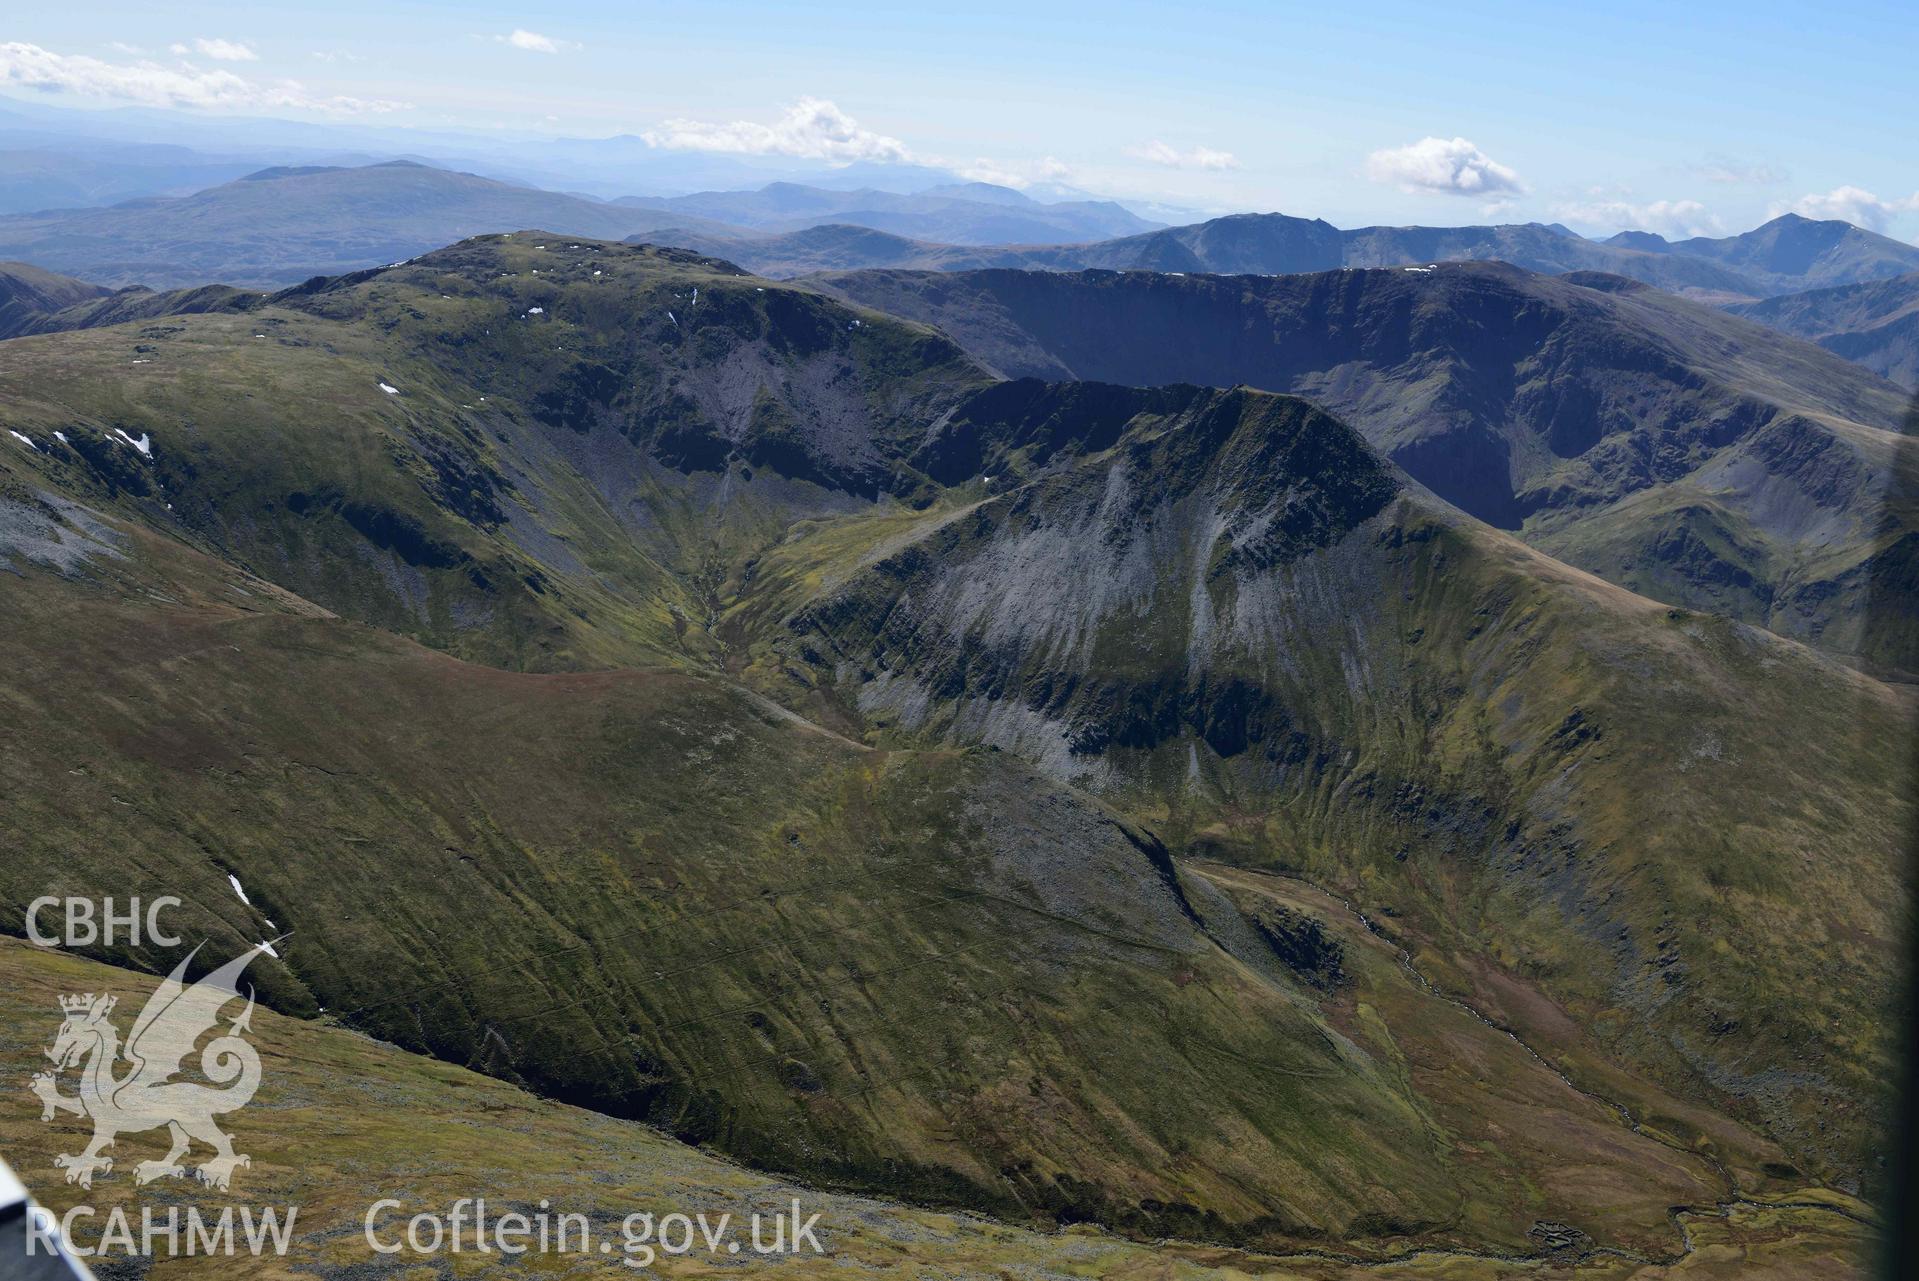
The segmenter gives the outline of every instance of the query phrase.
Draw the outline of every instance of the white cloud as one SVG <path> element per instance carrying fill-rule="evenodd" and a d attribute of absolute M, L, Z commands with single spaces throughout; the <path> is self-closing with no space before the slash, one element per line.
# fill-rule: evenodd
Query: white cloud
<path fill-rule="evenodd" d="M 1232 153 L 1196 145 L 1185 153 L 1162 141 L 1154 140 L 1142 146 L 1130 148 L 1127 154 L 1153 163 L 1173 168 L 1218 171 L 1237 169 L 1240 163 Z"/>
<path fill-rule="evenodd" d="M 219 38 L 202 38 L 194 40 L 194 46 L 200 54 L 218 61 L 241 62 L 258 60 L 258 54 L 246 44 Z M 174 53 L 182 52 L 181 46 L 174 45 Z"/>
<path fill-rule="evenodd" d="M 1742 165 L 1726 159 L 1713 159 L 1696 166 L 1694 172 L 1707 181 L 1724 185 L 1770 185 L 1784 182 L 1788 176 L 1782 171 L 1766 165 Z"/>
<path fill-rule="evenodd" d="M 407 103 L 310 94 L 298 81 L 284 80 L 269 85 L 251 81 L 229 70 L 207 70 L 185 64 L 169 67 L 149 61 L 116 64 L 84 55 L 62 55 L 25 42 L 0 43 L 0 85 L 47 93 L 126 102 L 149 107 L 207 109 L 287 109 L 339 115 L 388 112 L 408 108 Z"/>
<path fill-rule="evenodd" d="M 1057 181 L 1071 176 L 1071 168 L 1055 157 L 1047 156 L 1035 161 L 1005 161 L 979 157 L 969 164 L 941 161 L 933 157 L 920 157 L 920 161 L 954 169 L 960 176 L 970 181 L 989 183 L 1021 190 L 1038 182 Z"/>
<path fill-rule="evenodd" d="M 106 47 L 116 52 L 129 56 L 144 56 L 149 52 L 145 48 L 122 41 L 113 41 L 108 43 Z"/>
<path fill-rule="evenodd" d="M 903 141 L 865 129 L 829 100 L 806 97 L 788 109 L 778 122 L 770 125 L 753 121 L 711 122 L 671 119 L 641 135 L 650 146 L 668 149 L 785 156 L 841 163 L 857 161 L 908 162 L 913 156 Z"/>
<path fill-rule="evenodd" d="M 1393 184 L 1410 193 L 1487 197 L 1505 193 L 1521 194 L 1527 189 L 1515 171 L 1493 160 L 1470 141 L 1463 138 L 1444 139 L 1430 136 L 1406 146 L 1372 152 L 1367 163 L 1368 177 L 1377 182 Z"/>
<path fill-rule="evenodd" d="M 1625 200 L 1604 200 L 1591 202 L 1556 206 L 1555 213 L 1567 221 L 1613 230 L 1641 230 L 1679 238 L 1721 234 L 1724 229 L 1719 220 L 1701 203 L 1693 200 L 1662 200 L 1645 203 L 1635 203 Z"/>
<path fill-rule="evenodd" d="M 548 54 L 558 54 L 564 47 L 573 47 L 570 42 L 561 41 L 539 33 L 517 28 L 510 33 L 493 37 L 497 42 L 504 43 L 521 50 Z"/>
<path fill-rule="evenodd" d="M 1838 219 L 1876 231 L 1883 231 L 1897 214 L 1919 210 L 1919 191 L 1905 198 L 1881 199 L 1872 192 L 1856 186 L 1843 185 L 1826 194 L 1809 193 L 1795 201 L 1774 205 L 1771 214 L 1775 217 L 1788 212 L 1819 220 Z"/>

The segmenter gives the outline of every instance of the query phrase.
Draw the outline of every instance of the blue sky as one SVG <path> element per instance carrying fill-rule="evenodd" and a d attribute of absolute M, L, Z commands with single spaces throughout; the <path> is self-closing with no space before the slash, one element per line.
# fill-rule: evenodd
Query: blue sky
<path fill-rule="evenodd" d="M 327 4 L 20 5 L 0 23 L 0 94 L 71 105 L 164 105 L 183 110 L 566 135 L 643 134 L 663 147 L 726 147 L 752 154 L 922 161 L 1016 183 L 1044 180 L 1209 210 L 1276 209 L 1343 224 L 1558 219 L 1590 232 L 1635 225 L 1672 234 L 1742 230 L 1785 208 L 1850 219 L 1919 240 L 1918 6 L 1906 3 L 1770 4 L 1315 3 L 863 3 L 437 3 L 331 0 Z"/>

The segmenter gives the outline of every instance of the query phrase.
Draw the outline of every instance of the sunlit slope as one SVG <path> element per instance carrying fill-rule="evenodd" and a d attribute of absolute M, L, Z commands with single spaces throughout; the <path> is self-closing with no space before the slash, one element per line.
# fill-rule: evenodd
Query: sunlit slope
<path fill-rule="evenodd" d="M 409 266 L 289 292 L 245 314 L 189 315 L 12 341 L 0 370 L 0 418 L 38 447 L 1 437 L 10 465 L 242 564 L 333 609 L 481 661 L 512 667 L 596 666 L 667 657 L 710 659 L 713 582 L 802 516 L 843 513 L 922 482 L 895 473 L 900 438 L 985 377 L 943 339 L 797 290 L 765 289 L 728 267 L 683 255 L 522 235 L 460 245 Z"/>

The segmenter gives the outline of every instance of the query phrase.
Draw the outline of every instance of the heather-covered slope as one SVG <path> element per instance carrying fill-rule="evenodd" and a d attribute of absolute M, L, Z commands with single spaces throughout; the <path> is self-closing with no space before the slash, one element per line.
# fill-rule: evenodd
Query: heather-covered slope
<path fill-rule="evenodd" d="M 1006 375 L 1254 386 L 1304 395 L 1336 412 L 1433 493 L 1563 559 L 1658 599 L 1745 619 L 1877 662 L 1891 652 L 1862 632 L 1865 597 L 1881 556 L 1894 553 L 1913 516 L 1889 501 L 1905 398 L 1898 388 L 1810 346 L 1614 276 L 1543 277 L 1494 263 L 1267 278 L 1106 273 L 853 273 L 821 277 L 822 285 L 855 301 L 938 326 Z"/>
<path fill-rule="evenodd" d="M 863 1275 L 907 1281 L 947 1281 L 1006 1273 L 1054 1280 L 1080 1276 L 1234 1281 L 1252 1275 L 1331 1281 L 1414 1281 L 1438 1266 L 1460 1281 L 1491 1281 L 1537 1274 L 1537 1257 L 1496 1258 L 1481 1252 L 1430 1254 L 1368 1267 L 1324 1245 L 1282 1258 L 1180 1242 L 1132 1243 L 1085 1224 L 1041 1231 L 889 1201 L 832 1193 L 747 1170 L 639 1125 L 543 1099 L 505 1083 L 398 1050 L 340 1027 L 255 1010 L 252 1035 L 263 1051 L 263 1085 L 255 1104 L 232 1121 L 235 1141 L 253 1160 L 241 1176 L 249 1203 L 300 1207 L 285 1257 L 159 1257 L 142 1271 L 158 1281 L 213 1278 L 348 1281 L 382 1262 L 364 1241 L 369 1166 L 379 1170 L 380 1191 L 406 1202 L 392 1221 L 397 1238 L 407 1212 L 448 1207 L 484 1186 L 492 1209 L 547 1201 L 555 1214 L 580 1213 L 615 1237 L 616 1257 L 629 1257 L 618 1225 L 643 1205 L 699 1217 L 750 1260 L 752 1214 L 769 1220 L 800 1200 L 822 1246 L 778 1259 L 781 1276 L 836 1279 L 856 1267 Z M 1686 1229 L 1667 1275 L 1693 1281 L 1848 1272 L 1869 1246 L 1864 1207 L 1846 1197 L 1788 1207 L 1765 1203 L 1683 1209 L 1674 1221 Z M 59 1016 L 58 998 L 80 991 L 107 992 L 136 1009 L 155 985 L 154 977 L 0 940 L 0 1067 L 21 1080 L 44 1068 L 45 1031 Z M 123 1209 L 135 1224 L 151 1192 L 116 1173 L 83 1190 L 63 1184 L 50 1160 L 84 1133 L 70 1118 L 45 1126 L 32 1111 L 10 1109 L 0 1116 L 0 1142 L 40 1202 L 58 1214 L 83 1203 L 104 1215 Z M 1555 1259 L 1573 1281 L 1629 1281 L 1647 1265 L 1631 1256 L 1580 1251 L 1578 1238 Z M 168 1203 L 216 1219 L 231 1195 L 192 1182 L 167 1185 Z M 649 1273 L 672 1277 L 710 1275 L 715 1261 L 703 1244 L 684 1257 L 653 1249 Z M 1348 962 L 1376 996 L 1373 975 L 1394 973 L 1390 958 L 1361 942 Z M 590 1241 L 582 1259 L 576 1238 L 548 1264 L 605 1267 Z M 127 1138 L 122 1160 L 146 1155 L 148 1135 Z M 76 1236 L 84 1248 L 97 1242 L 94 1221 L 81 1218 Z M 104 1275 L 118 1259 L 94 1262 Z M 464 1262 L 490 1262 L 470 1251 Z"/>
<path fill-rule="evenodd" d="M 812 1180 L 1044 1220 L 1094 1220 L 1131 1233 L 1381 1254 L 1409 1245 L 1543 1255 L 1537 1224 L 1571 1223 L 1597 1243 L 1662 1258 L 1685 1251 L 1670 1205 L 1710 1212 L 1732 1186 L 1771 1195 L 1801 1185 L 1783 1150 L 1745 1126 L 1641 1081 L 1629 1087 L 1663 1119 L 1645 1134 L 1370 954 L 1357 923 L 1315 907 L 1248 906 L 1180 868 L 1155 836 L 1001 752 L 868 750 L 816 729 L 718 678 L 653 670 L 529 676 L 470 666 L 340 619 L 166 540 L 11 496 L 6 509 L 13 582 L 0 635 L 20 679 L 9 686 L 7 825 L 24 835 L 0 874 L 0 896 L 15 907 L 39 893 L 180 895 L 172 925 L 229 953 L 270 929 L 292 936 L 252 973 L 268 1003 L 296 1015 L 315 1013 L 579 1104 L 650 1120 L 739 1157 Z M 1497 1092 L 1425 1071 L 1462 1041 L 1503 1063 Z M 1491 1163 L 1480 1147 L 1503 1129 L 1532 1136 Z M 109 954 L 157 970 L 171 958 L 150 948 Z M 1352 1021 L 1355 997 L 1383 1011 Z"/>

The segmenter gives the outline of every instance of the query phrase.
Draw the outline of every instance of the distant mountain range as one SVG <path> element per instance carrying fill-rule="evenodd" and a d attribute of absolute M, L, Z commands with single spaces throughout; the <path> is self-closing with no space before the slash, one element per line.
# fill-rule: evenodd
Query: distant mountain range
<path fill-rule="evenodd" d="M 1376 227 L 1342 230 L 1322 220 L 1271 213 L 1236 215 L 1083 245 L 957 246 L 823 227 L 768 237 L 732 237 L 676 232 L 671 243 L 728 259 L 762 274 L 785 278 L 813 271 L 893 266 L 946 271 L 993 267 L 1056 270 L 1104 269 L 1266 275 L 1467 260 L 1498 260 L 1551 275 L 1580 270 L 1612 273 L 1710 301 L 1732 302 L 1919 271 L 1919 248 L 1839 221 L 1815 221 L 1788 214 L 1742 235 L 1674 244 L 1641 233 L 1596 243 L 1557 225 L 1529 224 L 1454 227 Z"/>
<path fill-rule="evenodd" d="M 911 197 L 869 189 L 841 192 L 781 182 L 748 192 L 715 192 L 666 200 L 639 198 L 608 202 L 405 161 L 359 166 L 273 166 L 185 197 L 148 197 L 107 207 L 60 209 L 0 216 L 0 254 L 107 285 L 141 284 L 162 288 L 217 282 L 270 287 L 404 259 L 463 236 L 523 226 L 543 226 L 559 234 L 609 239 L 712 240 L 730 245 L 751 234 L 750 225 L 789 227 L 826 217 L 918 229 L 968 242 L 1052 236 L 1092 240 L 1155 226 L 1111 202 L 1069 201 L 1045 205 L 1009 189 L 980 183 L 946 186 Z"/>
<path fill-rule="evenodd" d="M 1919 272 L 1897 277 L 1795 294 L 1727 308 L 1738 314 L 1814 342 L 1909 389 L 1919 391 Z"/>
<path fill-rule="evenodd" d="M 404 259 L 460 236 L 517 226 L 544 225 L 562 234 L 617 238 L 674 224 L 721 232 L 729 229 L 685 215 L 671 216 L 403 161 L 352 168 L 314 166 L 270 168 L 184 198 L 151 198 L 105 208 L 56 211 L 0 217 L 0 257 L 16 258 L 108 285 L 186 286 L 218 281 L 235 285 L 272 286 Z"/>
<path fill-rule="evenodd" d="M 105 207 L 57 209 L 0 216 L 0 255 L 109 286 L 187 287 L 215 282 L 258 289 L 399 261 L 461 237 L 535 225 L 557 234 L 684 247 L 777 278 L 863 268 L 1084 270 L 1088 268 L 1186 273 L 1271 275 L 1468 260 L 1499 260 L 1542 273 L 1605 271 L 1706 301 L 1729 304 L 1919 272 L 1919 248 L 1840 222 L 1786 215 L 1740 236 L 1672 242 L 1633 232 L 1599 243 L 1552 224 L 1340 229 L 1323 220 L 1277 214 L 1240 214 L 1163 228 L 1108 200 L 1042 200 L 1010 188 L 980 182 L 937 183 L 910 195 L 873 187 L 775 182 L 750 190 L 602 200 L 399 159 L 371 165 L 275 165 L 185 196 L 151 196 Z"/>
<path fill-rule="evenodd" d="M 1720 238 L 1694 238 L 1670 243 L 1655 234 L 1640 232 L 1622 233 L 1605 243 L 1613 245 L 1627 244 L 1636 251 L 1719 262 L 1755 286 L 1750 292 L 1771 295 L 1887 278 L 1919 269 L 1919 248 L 1838 220 L 1816 220 L 1788 213 L 1744 234 Z"/>
<path fill-rule="evenodd" d="M 627 197 L 613 203 L 773 232 L 795 231 L 826 223 L 861 226 L 906 237 L 963 245 L 1003 244 L 1048 240 L 1095 241 L 1153 230 L 1164 225 L 1143 219 L 1111 201 L 1079 200 L 1043 203 L 1011 188 L 978 182 L 937 186 L 910 196 L 871 189 L 833 190 L 781 181 L 750 192 L 720 191 L 668 198 Z"/>
<path fill-rule="evenodd" d="M 257 159 L 219 159 L 182 148 L 159 146 L 65 153 L 50 150 L 11 147 L 0 136 L 0 215 L 105 205 L 152 196 L 185 195 L 231 180 L 263 167 Z"/>

